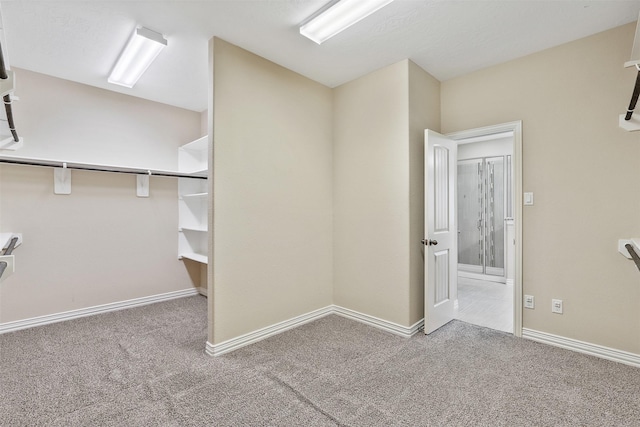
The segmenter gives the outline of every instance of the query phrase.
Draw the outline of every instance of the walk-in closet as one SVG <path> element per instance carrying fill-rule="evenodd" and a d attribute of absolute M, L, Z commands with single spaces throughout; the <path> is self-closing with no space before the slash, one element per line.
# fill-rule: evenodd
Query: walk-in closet
<path fill-rule="evenodd" d="M 6 279 L 0 289 L 0 333 L 77 317 L 206 292 L 208 204 L 208 144 L 206 114 L 114 92 L 13 67 L 17 82 L 13 112 L 17 129 L 24 143 L 17 149 L 0 151 L 0 210 L 2 231 L 20 234 L 20 244 L 13 252 L 16 273 Z"/>

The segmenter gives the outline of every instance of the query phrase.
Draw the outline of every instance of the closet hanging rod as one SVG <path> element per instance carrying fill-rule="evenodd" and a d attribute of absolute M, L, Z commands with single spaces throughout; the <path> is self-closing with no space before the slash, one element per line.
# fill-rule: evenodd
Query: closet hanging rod
<path fill-rule="evenodd" d="M 628 121 L 632 118 L 638 99 L 640 95 L 640 69 L 639 67 L 637 77 L 634 89 L 628 110 L 625 116 L 625 120 Z"/>
<path fill-rule="evenodd" d="M 63 168 L 79 170 L 102 172 L 118 173 L 164 177 L 188 178 L 199 179 L 207 179 L 206 175 L 194 173 L 194 174 L 166 171 L 157 171 L 146 169 L 129 168 L 104 166 L 100 165 L 87 165 L 56 161 L 35 160 L 31 159 L 9 158 L 5 157 L 0 159 L 0 163 L 19 165 L 44 167 Z"/>
<path fill-rule="evenodd" d="M 640 255 L 638 255 L 631 244 L 626 244 L 625 247 L 629 253 L 639 270 L 640 270 Z"/>
<path fill-rule="evenodd" d="M 6 113 L 8 125 L 12 135 L 15 142 L 19 142 L 20 141 L 15 127 L 12 110 L 11 94 L 7 94 L 3 96 Z M 0 79 L 5 80 L 9 77 L 6 69 L 2 50 L 2 46 L 0 44 Z"/>

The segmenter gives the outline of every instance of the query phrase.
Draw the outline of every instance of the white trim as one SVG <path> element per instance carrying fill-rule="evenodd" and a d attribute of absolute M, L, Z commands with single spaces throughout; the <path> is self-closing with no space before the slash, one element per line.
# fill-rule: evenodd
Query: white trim
<path fill-rule="evenodd" d="M 170 292 L 162 294 L 139 298 L 74 310 L 48 315 L 4 323 L 0 324 L 0 334 L 7 333 L 29 328 L 70 320 L 88 316 L 131 308 L 169 300 L 191 296 L 198 295 L 198 290 L 193 288 L 183 290 Z"/>
<path fill-rule="evenodd" d="M 560 336 L 534 330 L 522 328 L 522 337 L 530 340 L 574 351 L 585 354 L 633 366 L 640 367 L 640 355 L 594 344 Z"/>
<path fill-rule="evenodd" d="M 505 276 L 501 276 L 485 274 L 480 274 L 466 271 L 462 270 L 458 270 L 458 277 L 460 277 L 472 279 L 505 284 L 507 280 Z"/>
<path fill-rule="evenodd" d="M 410 327 L 407 327 L 372 316 L 342 307 L 334 305 L 330 305 L 325 307 L 255 331 L 236 337 L 218 344 L 213 344 L 207 341 L 205 349 L 205 353 L 211 356 L 218 356 L 225 354 L 275 335 L 297 327 L 331 314 L 336 314 L 403 337 L 409 338 L 422 329 L 424 322 L 423 318 Z"/>
<path fill-rule="evenodd" d="M 514 320 L 513 324 L 514 328 L 514 335 L 518 337 L 522 336 L 522 310 L 523 292 L 522 288 L 523 242 L 523 215 L 522 208 L 523 178 L 522 174 L 523 164 L 522 129 L 522 121 L 515 121 L 507 123 L 451 133 L 444 135 L 460 143 L 471 138 L 476 138 L 494 134 L 500 134 L 506 132 L 513 131 L 513 149 L 512 166 L 514 170 L 513 182 L 514 200 L 515 242 L 515 256 L 514 297 Z"/>
<path fill-rule="evenodd" d="M 218 344 L 212 344 L 207 341 L 205 352 L 211 356 L 218 356 L 232 351 L 294 328 L 318 319 L 333 313 L 332 305 L 316 310 L 257 330 L 228 340 Z"/>
<path fill-rule="evenodd" d="M 423 327 L 424 323 L 424 319 L 420 320 L 410 327 L 406 327 L 389 321 L 365 314 L 339 306 L 333 305 L 333 313 L 368 325 L 407 338 L 411 337 Z"/>

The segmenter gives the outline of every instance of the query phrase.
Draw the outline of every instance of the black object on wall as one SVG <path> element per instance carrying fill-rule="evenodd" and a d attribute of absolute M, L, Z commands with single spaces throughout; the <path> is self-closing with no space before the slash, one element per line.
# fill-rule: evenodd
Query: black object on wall
<path fill-rule="evenodd" d="M 628 121 L 631 119 L 639 97 L 640 95 L 640 69 L 639 69 L 634 89 L 628 110 L 625 116 L 625 120 Z"/>
<path fill-rule="evenodd" d="M 639 270 L 640 270 L 640 255 L 636 253 L 631 244 L 626 244 L 625 247 L 628 251 L 630 255 L 634 261 Z"/>
<path fill-rule="evenodd" d="M 19 138 L 16 131 L 13 117 L 11 96 L 7 93 L 3 98 L 5 106 L 6 114 L 9 128 L 15 142 L 19 142 Z M 8 78 L 1 46 L 0 47 L 0 79 L 6 80 Z"/>

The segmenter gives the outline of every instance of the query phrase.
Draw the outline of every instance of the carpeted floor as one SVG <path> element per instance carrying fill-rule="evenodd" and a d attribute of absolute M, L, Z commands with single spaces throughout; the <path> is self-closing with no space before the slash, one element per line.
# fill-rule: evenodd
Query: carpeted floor
<path fill-rule="evenodd" d="M 454 321 L 428 337 L 419 334 L 407 340 L 338 316 L 330 316 L 215 359 L 203 354 L 206 337 L 206 299 L 198 296 L 0 335 L 0 426 L 441 426 L 640 426 L 640 369 L 595 358 L 513 337 L 508 334 Z"/>

